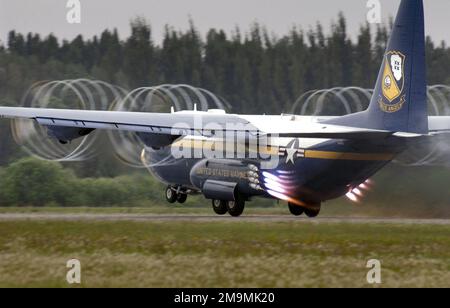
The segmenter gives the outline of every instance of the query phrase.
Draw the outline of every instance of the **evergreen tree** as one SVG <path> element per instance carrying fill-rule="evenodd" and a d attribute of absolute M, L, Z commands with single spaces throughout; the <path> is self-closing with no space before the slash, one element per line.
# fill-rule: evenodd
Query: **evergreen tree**
<path fill-rule="evenodd" d="M 372 38 L 371 34 L 370 25 L 366 24 L 365 26 L 361 26 L 356 45 L 354 53 L 354 71 L 352 85 L 357 86 L 364 88 L 369 88 L 373 87 L 376 78 L 372 72 L 378 68 L 375 68 L 372 50 Z"/>
<path fill-rule="evenodd" d="M 152 85 L 155 76 L 154 71 L 154 46 L 151 37 L 151 28 L 143 18 L 136 18 L 131 24 L 132 34 L 125 43 L 123 71 L 128 77 L 130 87 L 140 87 Z"/>

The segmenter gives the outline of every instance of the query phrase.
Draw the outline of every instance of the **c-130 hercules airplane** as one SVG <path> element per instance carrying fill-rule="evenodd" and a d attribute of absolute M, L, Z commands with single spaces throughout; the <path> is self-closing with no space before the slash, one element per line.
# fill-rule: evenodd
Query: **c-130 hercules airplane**
<path fill-rule="evenodd" d="M 63 143 L 85 136 L 96 130 L 121 130 L 135 133 L 146 146 L 142 154 L 143 158 L 151 162 L 151 170 L 160 180 L 167 184 L 166 197 L 170 203 L 185 202 L 188 194 L 203 193 L 207 199 L 211 199 L 214 211 L 220 215 L 241 216 L 246 202 L 257 196 L 287 201 L 292 214 L 298 216 L 305 214 L 309 217 L 315 217 L 319 214 L 322 202 L 350 194 L 401 153 L 418 146 L 441 134 L 450 133 L 450 117 L 428 117 L 426 91 L 424 13 L 422 0 L 402 0 L 369 108 L 365 111 L 340 117 L 315 117 L 288 115 L 276 116 L 241 115 L 227 114 L 223 110 L 171 112 L 172 114 L 56 109 L 0 107 L 0 117 L 31 119 L 48 128 L 48 134 Z"/>

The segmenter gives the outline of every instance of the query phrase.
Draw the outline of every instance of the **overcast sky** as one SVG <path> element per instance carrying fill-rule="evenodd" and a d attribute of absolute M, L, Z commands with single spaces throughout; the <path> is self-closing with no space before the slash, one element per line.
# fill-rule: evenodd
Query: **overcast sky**
<path fill-rule="evenodd" d="M 0 0 L 0 39 L 3 43 L 6 38 L 8 31 L 14 29 L 20 32 L 35 32 L 45 35 L 53 33 L 60 38 L 73 39 L 78 33 L 90 38 L 107 28 L 117 28 L 122 38 L 129 34 L 129 20 L 139 15 L 146 17 L 152 26 L 155 41 L 160 42 L 165 24 L 169 24 L 178 29 L 187 29 L 189 16 L 194 20 L 195 24 L 202 34 L 212 27 L 222 29 L 230 32 L 238 25 L 244 30 L 248 29 L 250 24 L 256 21 L 267 26 L 268 30 L 277 35 L 283 35 L 294 25 L 298 25 L 307 30 L 319 20 L 328 26 L 331 20 L 335 20 L 339 11 L 343 11 L 349 22 L 349 33 L 353 35 L 357 32 L 360 25 L 366 21 L 367 7 L 367 0 L 128 0 L 124 1 L 100 0 L 80 0 L 82 7 L 82 19 L 81 24 L 73 25 L 67 23 L 66 19 L 67 11 L 66 5 L 68 0 Z M 450 44 L 450 0 L 432 0 L 425 1 L 427 32 L 436 41 L 444 40 Z M 400 0 L 380 0 L 382 7 L 382 17 L 385 21 L 396 12 Z"/>

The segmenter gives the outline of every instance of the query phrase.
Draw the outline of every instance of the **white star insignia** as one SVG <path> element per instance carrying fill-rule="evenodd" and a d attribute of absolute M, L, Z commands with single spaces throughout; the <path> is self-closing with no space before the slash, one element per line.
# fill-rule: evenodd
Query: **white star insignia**
<path fill-rule="evenodd" d="M 290 161 L 293 164 L 295 164 L 295 157 L 297 153 L 297 149 L 294 148 L 294 145 L 292 145 L 292 147 L 290 149 L 286 148 L 286 155 L 287 153 L 286 163 L 287 165 Z"/>

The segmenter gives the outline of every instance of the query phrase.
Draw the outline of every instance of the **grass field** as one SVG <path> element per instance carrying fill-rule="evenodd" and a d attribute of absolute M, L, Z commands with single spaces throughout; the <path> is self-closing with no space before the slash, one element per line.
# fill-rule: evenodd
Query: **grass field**
<path fill-rule="evenodd" d="M 0 287 L 68 287 L 66 280 L 66 262 L 73 258 L 80 259 L 82 266 L 82 287 L 370 287 L 366 280 L 367 271 L 366 264 L 369 259 L 379 259 L 382 263 L 382 287 L 450 287 L 450 225 L 421 225 L 321 223 L 300 222 L 278 223 L 246 223 L 235 220 L 227 222 L 176 222 L 172 223 L 144 222 L 110 222 L 6 221 L 0 222 Z"/>

